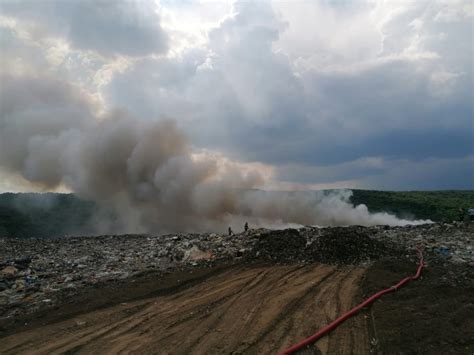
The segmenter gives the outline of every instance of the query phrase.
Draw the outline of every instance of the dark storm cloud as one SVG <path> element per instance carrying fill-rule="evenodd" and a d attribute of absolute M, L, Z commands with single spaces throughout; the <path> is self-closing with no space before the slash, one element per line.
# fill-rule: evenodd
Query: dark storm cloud
<path fill-rule="evenodd" d="M 369 187 L 377 189 L 400 190 L 427 190 L 460 189 L 474 189 L 474 157 L 472 155 L 464 158 L 448 159 L 429 159 L 421 161 L 394 161 L 388 164 L 383 174 L 365 177 L 362 181 L 361 186 Z"/>
<path fill-rule="evenodd" d="M 357 223 L 366 225 L 420 223 L 419 221 L 409 222 L 384 213 L 370 214 L 365 206 L 353 207 L 349 200 L 350 193 L 345 191 L 328 194 L 315 193 L 310 196 L 256 193 L 251 190 L 265 185 L 265 176 L 257 169 L 230 161 L 223 157 L 194 153 L 185 134 L 178 128 L 174 120 L 154 121 L 139 121 L 124 113 L 112 112 L 99 117 L 91 99 L 81 90 L 66 83 L 42 76 L 28 78 L 12 77 L 0 77 L 2 84 L 0 115 L 0 168 L 40 186 L 54 188 L 62 183 L 80 196 L 113 210 L 118 216 L 118 225 L 106 219 L 99 221 L 101 230 L 109 232 L 170 231 L 198 231 L 221 230 L 230 225 L 243 225 L 245 220 L 255 226 L 272 226 L 292 223 L 307 224 L 340 225 Z"/>
<path fill-rule="evenodd" d="M 108 55 L 121 54 L 140 57 L 132 60 L 90 63 L 90 57 L 80 52 L 63 58 L 60 73 L 67 72 L 73 82 L 69 65 L 82 74 L 92 75 L 100 87 L 93 88 L 108 106 L 125 109 L 144 122 L 169 117 L 176 117 L 178 126 L 190 136 L 193 146 L 214 150 L 241 161 L 261 162 L 275 166 L 283 180 L 312 183 L 350 180 L 368 187 L 384 185 L 382 178 L 399 188 L 417 185 L 409 168 L 396 170 L 400 165 L 429 164 L 430 169 L 445 169 L 473 155 L 472 9 L 460 0 L 447 5 L 443 1 L 395 2 L 355 2 L 343 4 L 339 2 L 283 3 L 236 1 L 232 11 L 204 31 L 206 40 L 195 45 L 177 39 L 179 30 L 185 32 L 186 22 L 174 32 L 168 28 L 173 19 L 169 12 L 165 15 L 168 33 L 164 33 L 153 2 L 46 2 L 39 12 L 39 2 L 2 2 L 5 15 L 19 19 L 19 26 L 32 26 L 38 29 L 29 41 L 30 47 L 21 45 L 20 31 L 6 36 L 5 67 L 33 71 L 49 71 L 34 44 L 37 37 L 58 36 L 67 39 L 74 48 L 92 50 Z M 176 19 L 186 9 L 199 9 L 198 5 L 183 2 L 172 6 Z M 468 186 L 467 180 L 439 171 L 457 187 Z M 434 178 L 441 187 L 450 184 Z M 159 56 L 145 56 L 152 53 L 163 54 Z M 159 6 L 166 8 L 166 1 Z"/>
<path fill-rule="evenodd" d="M 237 14 L 223 22 L 219 27 L 209 33 L 209 49 L 213 53 L 209 60 L 207 51 L 190 51 L 178 59 L 152 59 L 142 61 L 123 74 L 117 75 L 106 90 L 106 94 L 110 101 L 125 104 L 131 111 L 144 116 L 175 115 L 188 122 L 199 124 L 201 130 L 190 130 L 194 142 L 198 145 L 222 149 L 228 153 L 242 157 L 240 150 L 245 148 L 237 142 L 242 142 L 243 137 L 247 137 L 252 148 L 252 139 L 258 139 L 258 132 L 263 132 L 262 139 L 267 139 L 273 129 L 276 133 L 283 127 L 287 128 L 292 121 L 303 125 L 305 107 L 300 105 L 305 99 L 302 85 L 291 70 L 287 57 L 282 54 L 275 54 L 272 50 L 272 44 L 278 37 L 278 33 L 285 25 L 277 20 L 270 4 L 261 1 L 257 5 L 245 2 L 238 2 L 235 7 Z"/>
<path fill-rule="evenodd" d="M 123 75 L 119 75 L 111 87 L 114 102 L 127 102 L 136 98 L 127 108 L 142 115 L 153 113 L 157 115 L 173 112 L 200 122 L 204 129 L 190 132 L 194 137 L 194 141 L 203 145 L 225 149 L 240 158 L 278 164 L 294 162 L 321 164 L 335 164 L 367 156 L 386 156 L 394 158 L 462 157 L 472 153 L 472 106 L 469 100 L 469 83 L 464 79 L 455 90 L 457 94 L 444 97 L 432 97 L 429 79 L 423 74 L 414 74 L 410 65 L 384 65 L 357 75 L 326 75 L 304 80 L 311 81 L 305 90 L 293 76 L 289 82 L 295 84 L 284 89 L 276 84 L 259 96 L 259 92 L 248 96 L 249 101 L 257 100 L 253 107 L 266 107 L 255 118 L 233 88 L 232 81 L 226 82 L 216 68 L 203 72 L 196 72 L 194 63 L 185 61 L 178 63 L 149 62 Z M 142 95 L 142 89 L 148 86 L 154 94 L 149 97 Z M 160 94 L 152 91 L 155 85 L 169 89 Z M 130 85 L 134 78 L 138 78 L 139 86 Z M 147 78 L 149 72 L 154 72 L 154 78 Z M 258 105 L 265 99 L 265 106 Z"/>
<path fill-rule="evenodd" d="M 179 61 L 149 60 L 116 77 L 107 90 L 111 102 L 136 102 L 128 108 L 155 116 L 179 113 L 197 145 L 221 150 L 238 159 L 263 162 L 277 165 L 326 166 L 348 163 L 369 157 L 385 157 L 386 164 L 401 159 L 417 161 L 429 159 L 462 159 L 472 154 L 472 69 L 468 63 L 472 61 L 471 35 L 466 30 L 468 20 L 462 18 L 450 27 L 434 18 L 445 9 L 438 7 L 428 8 L 425 3 L 415 4 L 386 23 L 381 57 L 364 62 L 330 67 L 323 70 L 309 70 L 296 75 L 287 56 L 274 50 L 274 45 L 290 25 L 281 20 L 269 3 L 262 2 L 257 6 L 238 1 L 234 9 L 236 14 L 222 23 L 209 34 L 210 57 L 204 52 L 183 55 Z M 338 175 L 340 180 L 356 179 L 363 180 L 364 174 L 371 175 L 371 170 L 357 169 Z M 129 85 L 134 77 L 140 85 Z M 294 181 L 311 181 L 293 176 Z M 424 25 L 418 31 L 417 20 Z M 198 122 L 200 130 L 191 129 Z M 144 92 L 154 93 L 148 97 Z"/>
<path fill-rule="evenodd" d="M 380 158 L 365 158 L 339 164 L 325 165 L 313 165 L 295 164 L 283 165 L 278 168 L 277 176 L 280 180 L 306 183 L 327 184 L 336 182 L 353 184 L 360 188 L 387 190 L 428 190 L 451 189 L 474 189 L 474 156 L 472 155 L 464 158 L 436 159 L 431 158 L 420 160 L 384 160 Z"/>

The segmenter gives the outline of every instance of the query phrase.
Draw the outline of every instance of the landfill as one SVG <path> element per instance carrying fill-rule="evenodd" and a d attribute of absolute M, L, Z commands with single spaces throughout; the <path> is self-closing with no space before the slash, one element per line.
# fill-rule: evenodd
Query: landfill
<path fill-rule="evenodd" d="M 309 226 L 298 229 L 275 230 L 253 229 L 232 235 L 211 233 L 198 234 L 142 235 L 116 235 L 88 237 L 34 238 L 0 237 L 0 321 L 56 305 L 62 296 L 72 297 L 84 287 L 97 287 L 104 283 L 132 279 L 140 274 L 154 272 L 161 273 L 183 268 L 208 267 L 228 263 L 313 263 L 369 265 L 373 261 L 383 257 L 401 257 L 410 260 L 416 259 L 415 248 L 423 248 L 429 262 L 464 265 L 471 271 L 474 267 L 474 223 L 454 223 L 448 224 L 429 224 L 418 226 L 392 227 L 386 226 L 363 227 L 359 226 L 318 228 Z"/>

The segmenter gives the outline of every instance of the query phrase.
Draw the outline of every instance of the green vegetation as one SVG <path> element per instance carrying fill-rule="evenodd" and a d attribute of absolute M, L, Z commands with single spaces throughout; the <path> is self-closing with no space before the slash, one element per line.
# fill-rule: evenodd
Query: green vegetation
<path fill-rule="evenodd" d="M 56 194 L 52 193 L 40 194 L 29 193 L 23 194 L 6 193 L 0 195 L 0 236 L 33 237 L 40 237 L 70 235 L 89 235 L 95 233 L 93 220 L 98 213 L 98 207 L 93 202 L 81 200 L 72 194 Z M 354 205 L 365 204 L 371 212 L 390 212 L 401 218 L 430 219 L 434 221 L 448 221 L 459 220 L 459 208 L 467 209 L 474 207 L 474 191 L 393 192 L 362 190 L 353 190 L 351 201 Z"/>
<path fill-rule="evenodd" d="M 450 222 L 454 220 L 458 221 L 460 218 L 459 208 L 463 208 L 467 214 L 467 208 L 474 208 L 474 191 L 459 191 L 455 190 L 443 191 L 419 191 L 397 192 L 382 191 L 362 190 L 353 190 L 353 194 L 351 201 L 354 205 L 365 204 L 371 212 L 389 212 L 395 214 L 401 218 L 429 219 L 440 222 Z M 465 214 L 464 219 L 468 218 Z"/>
<path fill-rule="evenodd" d="M 58 236 L 74 234 L 89 234 L 93 233 L 93 228 L 91 223 L 92 217 L 96 210 L 94 203 L 82 200 L 76 197 L 72 194 L 61 194 L 47 193 L 43 194 L 29 193 L 21 194 L 5 193 L 0 195 L 0 236 L 42 237 L 51 236 Z"/>

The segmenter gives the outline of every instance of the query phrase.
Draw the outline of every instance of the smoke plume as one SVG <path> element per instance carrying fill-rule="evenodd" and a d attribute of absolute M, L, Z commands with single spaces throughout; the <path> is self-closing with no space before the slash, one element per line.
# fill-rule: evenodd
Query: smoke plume
<path fill-rule="evenodd" d="M 402 220 L 385 213 L 370 214 L 364 205 L 353 207 L 349 201 L 351 191 L 340 191 L 327 194 L 322 192 L 302 193 L 273 193 L 256 190 L 266 187 L 269 177 L 259 165 L 234 162 L 218 154 L 193 150 L 186 137 L 173 120 L 162 120 L 158 122 L 145 122 L 119 112 L 98 115 L 98 106 L 93 99 L 71 86 L 51 79 L 12 78 L 7 76 L 2 78 L 0 129 L 0 167 L 21 176 L 31 182 L 47 188 L 65 186 L 83 198 L 95 201 L 107 211 L 112 211 L 118 218 L 113 222 L 103 216 L 97 217 L 101 231 L 132 232 L 155 231 L 163 232 L 178 231 L 222 231 L 230 225 L 239 230 L 246 220 L 253 226 L 279 227 L 293 224 L 306 225 L 340 225 L 357 224 L 364 225 L 385 224 L 396 225 L 424 222 Z"/>

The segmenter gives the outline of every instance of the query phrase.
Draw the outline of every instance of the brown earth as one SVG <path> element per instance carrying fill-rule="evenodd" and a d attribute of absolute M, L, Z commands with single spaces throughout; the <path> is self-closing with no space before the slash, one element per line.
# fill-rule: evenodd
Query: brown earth
<path fill-rule="evenodd" d="M 429 258 L 427 266 L 424 270 L 421 278 L 408 284 L 395 292 L 385 296 L 374 303 L 370 308 L 362 313 L 370 314 L 371 323 L 369 331 L 373 346 L 372 350 L 379 354 L 474 354 L 474 267 L 464 264 L 445 263 Z M 361 284 L 362 296 L 366 296 L 395 283 L 406 276 L 413 274 L 416 268 L 413 263 L 400 260 L 381 260 L 370 267 L 362 279 Z"/>
<path fill-rule="evenodd" d="M 145 274 L 134 279 L 82 290 L 80 294 L 70 299 L 64 298 L 60 306 L 0 325 L 0 354 L 35 353 L 108 353 L 213 354 L 218 353 L 273 354 L 307 337 L 376 291 L 390 286 L 416 270 L 416 262 L 398 258 L 378 261 L 368 268 L 350 266 L 304 265 L 224 265 L 207 268 L 178 271 L 165 275 Z M 457 265 L 429 260 L 422 277 L 395 292 L 385 296 L 303 352 L 307 354 L 450 354 L 474 354 L 474 267 L 465 265 Z"/>
<path fill-rule="evenodd" d="M 348 266 L 340 267 L 314 264 L 310 265 L 260 266 L 234 266 L 195 275 L 197 282 L 188 276 L 184 286 L 174 285 L 168 290 L 154 290 L 162 295 L 122 303 L 86 312 L 88 305 L 75 303 L 64 305 L 56 314 L 60 313 L 63 320 L 47 314 L 44 320 L 32 318 L 28 330 L 22 330 L 19 325 L 12 325 L 13 334 L 3 337 L 0 342 L 0 354 L 25 353 L 45 354 L 54 353 L 140 353 L 183 354 L 246 353 L 250 354 L 275 353 L 288 347 L 312 334 L 339 314 L 357 303 L 358 285 L 366 269 L 359 267 Z M 365 354 L 369 352 L 368 317 L 363 315 L 350 320 L 305 352 L 339 354 L 348 353 Z M 143 293 L 147 282 L 150 289 L 158 289 L 157 280 L 140 281 L 136 288 L 133 283 L 123 285 L 115 292 L 132 294 L 136 290 Z M 91 292 L 81 298 L 95 304 Z M 177 281 L 168 275 L 170 285 Z M 96 297 L 103 297 L 99 288 Z"/>

